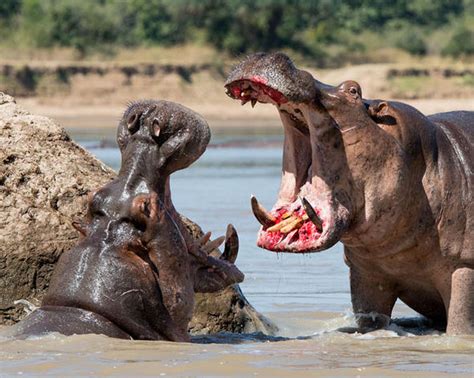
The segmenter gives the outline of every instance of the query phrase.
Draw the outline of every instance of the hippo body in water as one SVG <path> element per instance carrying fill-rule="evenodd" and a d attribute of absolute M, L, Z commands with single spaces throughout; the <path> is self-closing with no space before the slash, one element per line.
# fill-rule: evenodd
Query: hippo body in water
<path fill-rule="evenodd" d="M 345 260 L 349 267 L 352 303 L 361 331 L 387 326 L 397 297 L 427 318 L 447 326 L 447 333 L 474 334 L 474 231 L 473 226 L 474 112 L 459 111 L 425 116 L 409 105 L 397 102 L 363 99 L 360 85 L 349 80 L 334 88 L 314 79 L 308 72 L 297 69 L 286 55 L 258 53 L 250 56 L 232 70 L 225 85 L 229 96 L 244 103 L 270 103 L 277 107 L 284 127 L 283 173 L 278 200 L 269 213 L 252 197 L 252 208 L 257 219 L 262 225 L 257 242 L 260 247 L 277 252 L 306 253 L 326 250 L 340 240 L 343 244 Z"/>
<path fill-rule="evenodd" d="M 192 238 L 172 204 L 168 176 L 176 170 L 186 168 L 204 152 L 210 136 L 207 124 L 199 115 L 180 105 L 164 101 L 143 101 L 130 105 L 119 124 L 117 139 L 122 153 L 122 165 L 117 178 L 89 195 L 88 212 L 84 220 L 77 220 L 72 224 L 84 235 L 77 246 L 60 257 L 47 294 L 40 308 L 14 327 L 11 333 L 18 337 L 55 332 L 66 334 L 98 333 L 113 337 L 155 340 L 188 341 L 188 324 L 192 316 L 195 292 L 215 292 L 243 280 L 243 275 L 234 265 L 238 250 L 238 235 L 230 224 L 225 239 L 225 251 L 219 259 L 208 254 L 224 241 L 223 237 L 210 242 L 208 234 L 198 243 Z"/>

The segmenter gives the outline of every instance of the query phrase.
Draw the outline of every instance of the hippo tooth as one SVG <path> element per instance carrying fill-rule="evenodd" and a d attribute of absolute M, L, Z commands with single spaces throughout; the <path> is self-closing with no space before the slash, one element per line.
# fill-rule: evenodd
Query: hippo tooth
<path fill-rule="evenodd" d="M 297 228 L 298 228 L 303 224 L 303 220 L 301 218 L 297 217 L 296 218 L 293 222 L 292 222 L 286 226 L 281 228 L 280 231 L 281 232 L 285 234 L 286 234 Z"/>
<path fill-rule="evenodd" d="M 294 221 L 302 219 L 297 216 L 294 215 L 282 221 L 267 229 L 268 232 L 274 232 L 279 231 L 286 226 L 292 224 Z"/>
<path fill-rule="evenodd" d="M 275 224 L 277 219 L 273 216 L 261 205 L 259 203 L 255 196 L 251 196 L 251 205 L 252 211 L 254 215 L 259 222 L 261 224 L 265 227 L 269 227 Z"/>
<path fill-rule="evenodd" d="M 285 212 L 282 216 L 281 218 L 284 219 L 286 219 L 292 215 L 293 215 L 293 213 L 288 211 L 289 212 Z"/>
<path fill-rule="evenodd" d="M 234 264 L 237 258 L 239 246 L 239 241 L 238 237 L 237 232 L 232 224 L 229 224 L 227 228 L 225 239 L 225 244 L 224 251 L 220 258 Z"/>
<path fill-rule="evenodd" d="M 308 201 L 303 197 L 301 197 L 300 200 L 302 204 L 305 211 L 309 218 L 316 227 L 319 233 L 323 231 L 322 222 L 322 220 L 321 219 Z"/>
<path fill-rule="evenodd" d="M 203 246 L 210 240 L 211 234 L 210 230 L 209 232 L 205 233 L 202 237 L 198 239 L 198 244 L 201 246 Z"/>
<path fill-rule="evenodd" d="M 225 236 L 221 236 L 209 242 L 204 246 L 202 248 L 203 251 L 208 254 L 212 252 L 212 251 L 220 246 L 225 240 Z"/>

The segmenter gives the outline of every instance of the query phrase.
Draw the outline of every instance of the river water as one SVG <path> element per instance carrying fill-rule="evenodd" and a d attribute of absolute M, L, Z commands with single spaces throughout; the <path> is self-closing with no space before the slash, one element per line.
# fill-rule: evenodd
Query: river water
<path fill-rule="evenodd" d="M 453 376 L 474 377 L 474 337 L 449 337 L 427 327 L 405 328 L 395 325 L 389 330 L 377 331 L 365 335 L 339 333 L 336 328 L 355 325 L 350 306 L 348 270 L 344 263 L 340 244 L 322 253 L 301 255 L 277 254 L 256 248 L 255 241 L 259 225 L 251 214 L 249 200 L 252 193 L 268 208 L 272 207 L 279 186 L 281 163 L 281 135 L 220 134 L 213 137 L 211 145 L 201 159 L 189 168 L 172 175 L 172 194 L 176 208 L 215 236 L 224 234 L 227 223 L 233 223 L 239 232 L 240 248 L 237 264 L 246 276 L 241 288 L 251 303 L 280 327 L 279 337 L 269 338 L 254 336 L 223 335 L 212 337 L 195 337 L 192 344 L 116 340 L 97 335 L 66 336 L 56 335 L 20 341 L 0 339 L 0 376 L 22 375 L 27 376 L 41 376 L 47 374 L 81 376 L 122 375 L 187 376 L 369 376 L 373 377 L 392 376 L 416 377 Z M 102 131 L 96 135 L 79 133 L 71 129 L 71 136 L 103 161 L 116 169 L 119 164 L 119 153 L 112 143 L 100 143 L 103 138 L 114 140 L 113 131 Z M 398 302 L 393 315 L 403 318 L 417 316 L 415 312 Z"/>

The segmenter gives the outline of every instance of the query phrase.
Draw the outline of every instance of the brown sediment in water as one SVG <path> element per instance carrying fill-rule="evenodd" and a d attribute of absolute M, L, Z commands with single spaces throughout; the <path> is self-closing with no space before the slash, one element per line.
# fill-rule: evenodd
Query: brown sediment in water
<path fill-rule="evenodd" d="M 162 376 L 166 375 L 181 376 L 269 376 L 282 377 L 316 376 L 422 377 L 426 378 L 447 376 L 472 377 L 472 354 L 474 350 L 474 337 L 438 335 L 435 331 L 425 336 L 399 336 L 395 331 L 378 331 L 365 335 L 340 333 L 329 330 L 347 323 L 347 319 L 334 313 L 314 312 L 271 313 L 291 338 L 272 341 L 250 337 L 237 339 L 229 335 L 207 340 L 212 344 L 128 341 L 116 340 L 96 335 L 86 335 L 67 337 L 50 335 L 41 339 L 16 341 L 0 341 L 0 357 L 2 361 L 2 373 L 9 375 L 20 373 L 34 375 L 54 374 L 59 375 L 92 375 L 96 376 L 119 375 L 131 376 L 146 375 Z M 294 339 L 297 334 L 309 336 L 316 332 L 312 338 Z"/>

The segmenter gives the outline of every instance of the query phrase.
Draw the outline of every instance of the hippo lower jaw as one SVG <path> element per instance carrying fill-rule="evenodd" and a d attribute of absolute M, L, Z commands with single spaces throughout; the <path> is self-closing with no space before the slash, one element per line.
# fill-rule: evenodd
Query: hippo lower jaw
<path fill-rule="evenodd" d="M 285 159 L 297 162 L 299 167 L 304 167 L 293 172 L 285 172 L 282 179 L 278 202 L 269 213 L 252 197 L 252 207 L 254 214 L 262 225 L 257 238 L 257 245 L 262 248 L 276 252 L 304 253 L 321 251 L 329 248 L 341 239 L 343 233 L 347 228 L 349 216 L 349 211 L 345 208 L 335 199 L 331 190 L 324 182 L 313 175 L 312 162 L 312 150 L 310 146 L 310 139 L 308 123 L 298 105 L 278 90 L 266 84 L 266 78 L 259 76 L 253 76 L 248 79 L 240 79 L 226 83 L 226 87 L 228 96 L 241 101 L 242 105 L 251 102 L 253 108 L 257 102 L 264 103 L 270 103 L 278 107 L 280 111 L 288 115 L 287 123 L 292 123 L 289 128 L 294 129 L 305 139 L 303 143 L 307 146 L 292 141 L 294 149 L 285 149 Z M 285 126 L 285 119 L 281 117 Z"/>
<path fill-rule="evenodd" d="M 316 201 L 308 200 L 309 197 L 300 197 L 294 202 L 284 205 L 276 205 L 272 211 L 266 213 L 267 221 L 263 224 L 259 231 L 257 241 L 258 246 L 267 250 L 277 252 L 303 253 L 318 252 L 329 248 L 339 241 L 346 228 L 345 217 L 340 215 L 338 211 L 332 208 L 331 201 Z M 259 203 L 252 196 L 252 207 L 257 220 L 261 220 L 264 209 L 258 204 L 259 210 L 256 209 L 255 203 Z M 302 188 L 301 192 L 305 192 L 308 186 Z M 312 203 L 318 204 L 313 207 Z"/>

